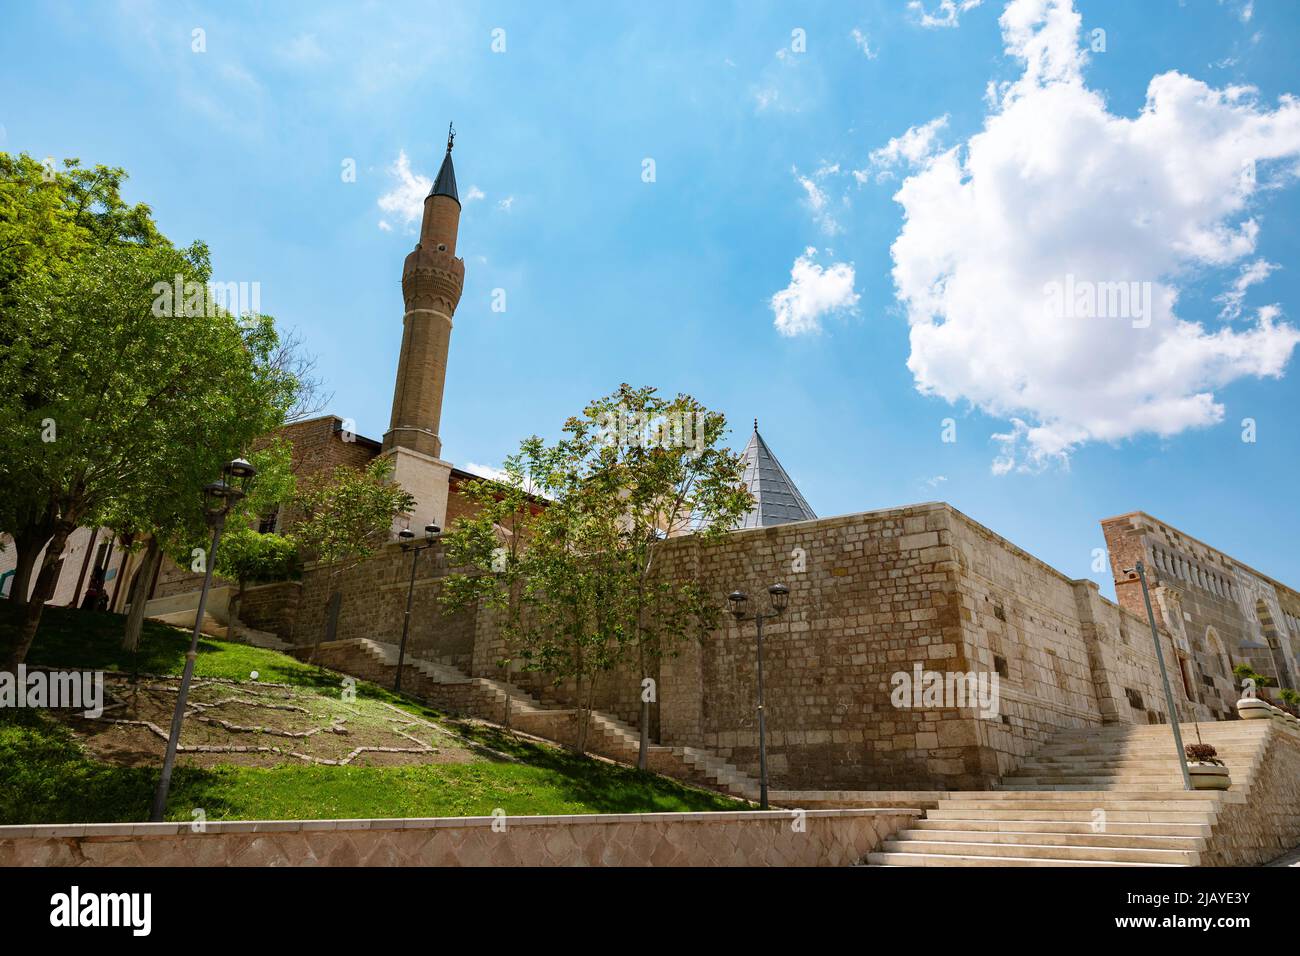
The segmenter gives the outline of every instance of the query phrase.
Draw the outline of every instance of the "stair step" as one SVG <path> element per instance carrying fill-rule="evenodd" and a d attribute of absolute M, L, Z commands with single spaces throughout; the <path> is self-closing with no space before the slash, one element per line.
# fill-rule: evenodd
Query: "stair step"
<path fill-rule="evenodd" d="M 870 852 L 867 861 L 874 865 L 901 866 L 1090 866 L 1169 866 L 1178 864 L 1146 863 L 1119 861 L 1086 861 L 1066 859 L 1020 858 L 951 855 L 947 854 L 929 854 L 906 852 Z"/>
<path fill-rule="evenodd" d="M 1144 849 L 1125 847 L 1076 846 L 1055 844 L 1018 844 L 937 840 L 902 840 L 892 839 L 882 842 L 882 852 L 891 852 L 964 856 L 976 856 L 989 858 L 1048 859 L 1097 862 L 1117 862 L 1160 863 L 1176 865 L 1194 865 L 1199 862 L 1199 854 L 1193 850 L 1169 849 Z"/>
<path fill-rule="evenodd" d="M 1099 804 L 1090 809 L 1031 809 L 1015 808 L 978 810 L 979 817 L 993 820 L 1020 821 L 1025 820 L 1075 822 L 1092 822 L 1094 809 L 1105 810 L 1105 819 L 1110 822 L 1149 823 L 1157 824 L 1170 823 L 1198 823 L 1213 824 L 1218 816 L 1213 812 L 1191 811 L 1147 811 L 1113 810 Z M 927 812 L 928 818 L 938 820 L 963 820 L 971 818 L 972 808 L 962 807 L 941 807 Z"/>
<path fill-rule="evenodd" d="M 913 829 L 942 831 L 952 828 L 968 831 L 1007 832 L 1033 832 L 1063 834 L 1089 834 L 1097 832 L 1098 821 L 1032 820 L 1010 820 L 977 818 L 965 819 L 943 819 L 925 818 L 911 823 Z M 1209 837 L 1213 828 L 1207 823 L 1182 823 L 1123 822 L 1112 820 L 1108 814 L 1102 832 L 1120 835 Z"/>
<path fill-rule="evenodd" d="M 1017 845 L 1044 845 L 1101 848 L 1163 849 L 1198 851 L 1204 847 L 1204 838 L 1192 836 L 1145 835 L 1101 832 L 1069 833 L 1050 832 L 1034 829 L 1032 823 L 1026 823 L 1026 830 L 991 831 L 956 828 L 951 829 L 935 828 L 902 830 L 896 833 L 894 839 L 920 842 L 941 841 L 947 843 L 979 843 Z"/>

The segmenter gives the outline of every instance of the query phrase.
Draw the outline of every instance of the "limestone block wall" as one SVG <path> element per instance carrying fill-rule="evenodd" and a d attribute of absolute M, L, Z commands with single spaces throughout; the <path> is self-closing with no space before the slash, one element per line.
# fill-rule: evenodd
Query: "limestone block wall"
<path fill-rule="evenodd" d="M 1203 865 L 1230 866 L 1254 866 L 1270 861 L 1300 844 L 1300 731 L 1275 718 L 1271 721 L 1270 736 L 1245 795 L 1245 803 L 1226 804 L 1221 811 L 1201 860 Z M 1234 783 L 1234 791 L 1241 785 Z"/>
<path fill-rule="evenodd" d="M 301 597 L 301 582 L 287 581 L 247 587 L 238 607 L 238 615 L 240 622 L 249 627 L 279 635 L 293 633 Z"/>
<path fill-rule="evenodd" d="M 1100 597 L 1091 581 L 1073 581 L 945 504 L 928 504 L 737 532 L 709 545 L 687 536 L 663 542 L 656 559 L 666 574 L 697 579 L 722 609 L 731 590 L 746 589 L 754 606 L 767 610 L 766 587 L 779 580 L 792 590 L 787 613 L 766 625 L 764 647 L 769 769 L 773 787 L 785 789 L 981 789 L 989 786 L 1058 729 L 1111 723 L 1164 721 L 1164 700 L 1146 621 Z M 716 628 L 684 642 L 648 672 L 657 679 L 658 705 L 652 712 L 651 735 L 662 744 L 706 747 L 749 774 L 758 773 L 756 634 L 752 620 L 738 625 L 724 609 Z M 419 656 L 449 662 L 474 675 L 509 679 L 550 702 L 573 706 L 573 685 L 498 666 L 506 651 L 498 627 L 486 609 L 448 617 L 437 604 L 441 579 L 449 572 L 440 547 L 421 553 L 417 569 L 410 647 Z M 344 595 L 337 637 L 398 641 L 412 557 L 394 545 L 336 579 Z M 983 717 L 972 706 L 894 706 L 894 677 L 923 670 L 999 677 L 999 711 Z M 330 582 L 327 568 L 306 570 L 290 639 L 308 645 L 323 632 Z M 631 664 L 601 676 L 595 706 L 637 726 L 641 670 Z M 1204 717 L 1184 697 L 1179 697 L 1180 715 Z M 1162 633 L 1167 659 L 1174 660 L 1173 635 Z"/>
<path fill-rule="evenodd" d="M 854 864 L 921 815 L 921 810 L 894 809 L 808 810 L 798 817 L 788 811 L 582 815 L 503 818 L 485 817 L 208 823 L 204 833 L 194 833 L 189 824 L 96 824 L 76 826 L 0 826 L 0 866 L 834 866 Z"/>
<path fill-rule="evenodd" d="M 693 549 L 700 579 L 721 604 L 735 587 L 747 590 L 757 608 L 768 609 L 767 585 L 780 580 L 791 589 L 788 612 L 765 626 L 764 650 L 769 769 L 773 786 L 785 789 L 886 789 L 986 785 L 995 770 L 977 743 L 971 719 L 955 710 L 897 709 L 890 703 L 891 675 L 921 661 L 946 667 L 966 665 L 956 586 L 956 565 L 947 528 L 946 505 L 924 505 L 732 533 L 722 543 L 708 547 L 688 538 L 668 541 L 667 550 Z M 661 665 L 661 742 L 706 746 L 751 775 L 758 772 L 756 701 L 755 624 L 724 619 L 718 630 Z"/>
<path fill-rule="evenodd" d="M 1166 721 L 1166 705 L 1147 622 L 1101 597 L 1094 582 L 1070 578 L 957 511 L 949 508 L 951 537 L 959 554 L 962 620 L 975 670 L 999 673 L 1003 712 L 998 720 L 980 720 L 977 725 L 979 743 L 994 752 L 999 775 L 1009 772 L 1055 731 L 1110 722 L 1142 723 Z M 1172 682 L 1181 716 L 1191 717 L 1190 704 L 1176 677 Z M 1169 634 L 1161 635 L 1166 659 L 1174 666 L 1173 645 Z"/>
<path fill-rule="evenodd" d="M 1140 584 L 1123 578 L 1121 570 L 1143 560 L 1159 621 L 1174 634 L 1191 694 L 1208 715 L 1221 719 L 1229 716 L 1240 691 L 1232 677 L 1231 666 L 1246 661 L 1262 673 L 1294 683 L 1300 676 L 1300 592 L 1260 573 L 1223 552 L 1141 511 L 1103 520 L 1102 525 L 1116 578 L 1116 592 L 1122 606 L 1144 615 Z M 1241 647 L 1245 643 L 1262 644 L 1257 651 Z M 1274 646 L 1271 653 L 1261 641 Z"/>
<path fill-rule="evenodd" d="M 296 644 L 311 644 L 323 638 L 330 594 L 336 587 L 342 594 L 336 639 L 365 638 L 392 643 L 400 641 L 410 579 L 413 555 L 392 542 L 366 561 L 339 570 L 313 564 L 304 570 L 292 634 L 280 636 Z M 439 603 L 442 579 L 449 572 L 441 545 L 418 552 L 408 647 L 414 654 L 468 669 L 474 656 L 475 615 L 471 612 L 447 615 Z"/>

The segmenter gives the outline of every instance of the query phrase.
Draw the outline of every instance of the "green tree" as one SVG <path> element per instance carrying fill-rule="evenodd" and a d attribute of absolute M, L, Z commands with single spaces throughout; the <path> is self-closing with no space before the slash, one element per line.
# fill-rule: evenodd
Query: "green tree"
<path fill-rule="evenodd" d="M 16 538 L 31 534 L 32 526 L 52 529 L 35 587 L 8 659 L 13 666 L 24 659 L 35 633 L 69 535 L 79 524 L 109 509 L 114 501 L 138 502 L 166 476 L 171 476 L 176 493 L 197 496 L 225 462 L 282 423 L 298 392 L 297 380 L 274 361 L 279 343 L 271 318 L 264 316 L 235 317 L 219 310 L 162 305 L 158 289 L 179 279 L 203 289 L 210 273 L 206 249 L 198 244 L 183 252 L 170 247 L 123 244 L 93 247 L 56 275 L 27 277 L 18 287 L 14 308 L 0 315 L 0 393 L 18 398 L 0 406 L 0 451 L 12 465 L 14 480 L 3 497 L 18 503 L 5 517 Z"/>
<path fill-rule="evenodd" d="M 121 199 L 120 188 L 127 175 L 121 169 L 102 166 L 86 169 L 75 159 L 65 160 L 62 169 L 44 165 L 27 154 L 14 155 L 0 151 L 0 316 L 14 316 L 20 288 L 27 283 L 46 283 L 63 278 L 76 261 L 98 247 L 171 247 L 154 225 L 148 205 L 130 206 Z M 32 584 L 31 575 L 39 554 L 54 535 L 54 518 L 43 495 L 21 487 L 16 474 L 0 496 L 0 528 L 12 534 L 18 563 L 9 599 L 16 604 L 25 603 Z M 34 366 L 18 378 L 19 387 L 6 392 L 6 412 L 30 409 L 44 400 L 46 391 L 38 386 L 38 369 Z M 0 323 L 0 351 L 12 351 L 23 343 L 11 339 L 11 323 Z"/>
<path fill-rule="evenodd" d="M 504 481 L 479 491 L 479 512 L 450 530 L 447 543 L 452 564 L 468 569 L 450 577 L 443 587 L 443 603 L 452 610 L 480 601 L 499 615 L 510 652 L 525 667 L 575 681 L 580 713 L 578 748 L 585 749 L 588 718 L 600 676 L 625 660 L 634 662 L 641 676 L 641 767 L 646 767 L 654 664 L 687 638 L 715 627 L 718 608 L 696 580 L 657 561 L 663 539 L 689 533 L 705 546 L 734 527 L 753 501 L 743 483 L 741 459 L 720 445 L 726 429 L 725 418 L 686 395 L 664 400 L 652 389 L 624 385 L 566 422 L 562 439 L 553 446 L 531 437 L 506 464 Z M 535 491 L 550 500 L 544 508 L 535 508 Z"/>
<path fill-rule="evenodd" d="M 292 533 L 305 560 L 314 560 L 328 569 L 329 608 L 323 637 L 313 646 L 313 660 L 322 640 L 332 639 L 341 599 L 337 584 L 340 575 L 372 555 L 389 540 L 394 518 L 414 508 L 415 499 L 392 480 L 393 464 L 390 458 L 373 459 L 364 469 L 342 466 L 301 480 L 292 504 L 298 518 Z"/>

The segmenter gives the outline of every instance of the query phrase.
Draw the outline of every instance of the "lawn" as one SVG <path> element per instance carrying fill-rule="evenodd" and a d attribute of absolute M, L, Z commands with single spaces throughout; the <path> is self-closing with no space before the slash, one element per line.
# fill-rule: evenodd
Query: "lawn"
<path fill-rule="evenodd" d="M 528 741 L 481 722 L 460 721 L 365 682 L 357 682 L 358 699 L 387 701 L 458 736 L 471 758 L 461 762 L 389 766 L 323 766 L 288 759 L 274 766 L 178 766 L 172 783 L 168 819 L 190 821 L 199 809 L 207 819 L 289 819 L 488 815 L 499 808 L 508 815 L 731 810 L 746 806 L 732 799 L 657 776 Z M 123 765 L 94 758 L 68 724 L 40 711 L 0 710 L 0 824 L 140 821 L 146 819 L 157 778 L 157 767 Z M 179 674 L 189 635 L 168 626 L 147 623 L 138 656 L 121 651 L 122 616 L 49 608 L 30 655 L 31 664 L 149 674 Z M 196 664 L 196 676 L 246 681 L 255 670 L 260 680 L 293 685 L 336 700 L 341 677 L 276 652 L 204 638 Z M 9 637 L 2 630 L 10 625 L 0 620 L 0 643 Z"/>

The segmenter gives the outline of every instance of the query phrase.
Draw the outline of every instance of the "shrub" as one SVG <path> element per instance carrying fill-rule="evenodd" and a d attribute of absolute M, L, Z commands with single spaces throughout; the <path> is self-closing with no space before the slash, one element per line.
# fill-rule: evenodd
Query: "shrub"
<path fill-rule="evenodd" d="M 1185 752 L 1187 759 L 1192 762 L 1206 763 L 1224 767 L 1223 761 L 1218 758 L 1216 748 L 1209 744 L 1199 743 L 1185 745 Z"/>

